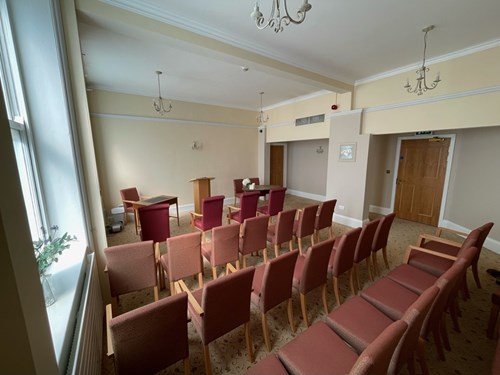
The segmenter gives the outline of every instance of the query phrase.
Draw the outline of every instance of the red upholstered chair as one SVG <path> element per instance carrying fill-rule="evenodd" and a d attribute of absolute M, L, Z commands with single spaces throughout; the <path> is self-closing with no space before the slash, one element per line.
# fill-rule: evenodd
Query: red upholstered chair
<path fill-rule="evenodd" d="M 140 224 L 140 235 L 141 241 L 145 241 L 152 240 L 155 245 L 156 258 L 160 260 L 160 243 L 166 242 L 166 241 L 170 236 L 169 213 L 169 204 L 159 204 L 155 205 L 147 206 L 139 208 L 138 213 Z M 163 283 L 164 279 L 161 276 L 161 271 L 158 267 L 160 287 L 162 290 L 164 286 Z"/>
<path fill-rule="evenodd" d="M 188 335 L 187 324 L 187 296 L 185 292 L 136 309 L 114 318 L 109 322 L 110 337 L 114 353 L 115 373 L 120 375 L 129 374 L 154 374 L 180 360 L 184 360 L 184 371 L 186 375 L 190 374 Z"/>
<path fill-rule="evenodd" d="M 192 276 L 197 276 L 199 289 L 203 287 L 202 270 L 201 245 L 201 233 L 197 232 L 175 236 L 167 239 L 167 250 L 166 254 L 162 255 L 160 259 L 163 271 L 170 282 L 170 293 L 173 295 L 177 293 L 174 287 L 174 282 Z"/>
<path fill-rule="evenodd" d="M 461 247 L 461 243 L 451 241 L 440 237 L 443 233 L 450 233 L 461 236 L 468 237 L 468 234 L 445 228 L 438 228 L 435 236 L 424 234 L 420 235 L 417 246 L 455 256 L 457 255 Z M 477 247 L 479 251 L 476 257 L 473 261 L 471 265 L 472 270 L 475 281 L 478 288 L 482 288 L 481 287 L 478 271 L 478 262 L 481 250 L 488 235 L 494 224 L 495 223 L 489 222 L 475 229 L 479 231 L 476 242 L 473 246 Z M 473 232 L 472 230 L 469 235 Z"/>
<path fill-rule="evenodd" d="M 294 288 L 298 289 L 300 295 L 301 309 L 306 327 L 309 327 L 309 322 L 307 314 L 306 298 L 306 294 L 314 289 L 322 287 L 322 296 L 325 314 L 328 314 L 328 306 L 326 298 L 327 268 L 334 241 L 333 238 L 309 247 L 305 255 L 300 255 L 297 259 L 294 271 L 293 280 L 293 284 Z"/>
<path fill-rule="evenodd" d="M 261 375 L 265 374 L 280 375 L 288 375 L 289 373 L 275 354 L 272 354 L 267 357 L 251 367 L 244 375 Z"/>
<path fill-rule="evenodd" d="M 236 269 L 240 269 L 239 254 L 239 242 L 240 224 L 231 224 L 229 225 L 221 226 L 213 228 L 211 242 L 209 242 L 202 244 L 202 255 L 208 260 L 212 267 L 213 279 L 217 279 L 217 266 L 222 265 L 226 265 L 226 274 L 228 271 L 228 267 L 231 262 L 236 262 Z"/>
<path fill-rule="evenodd" d="M 202 232 L 202 242 L 205 242 L 205 232 L 209 231 L 213 228 L 222 225 L 222 217 L 224 197 L 223 195 L 219 195 L 203 199 L 202 204 L 202 213 L 200 214 L 194 212 L 190 212 L 191 218 L 191 227 L 194 232 L 195 229 Z"/>
<path fill-rule="evenodd" d="M 333 311 L 327 317 L 326 322 L 336 333 L 359 353 L 363 352 L 380 334 L 383 330 L 393 323 L 392 319 L 360 296 L 355 296 Z M 431 286 L 419 296 L 400 318 L 408 324 L 408 328 L 397 347 L 391 360 L 387 374 L 398 374 L 403 367 L 408 364 L 409 373 L 414 373 L 414 358 L 417 351 L 421 329 L 431 307 L 438 294 L 439 290 L 438 286 Z"/>
<path fill-rule="evenodd" d="M 276 224 L 272 224 L 268 226 L 267 233 L 267 240 L 274 245 L 275 257 L 279 257 L 279 251 L 281 244 L 288 243 L 289 251 L 293 251 L 293 235 L 294 221 L 296 213 L 296 209 L 290 209 L 292 210 L 283 211 L 279 212 L 277 216 Z"/>
<path fill-rule="evenodd" d="M 243 179 L 233 179 L 234 197 L 234 205 L 236 205 L 237 201 L 243 193 L 243 185 L 242 183 Z"/>
<path fill-rule="evenodd" d="M 317 212 L 319 205 L 311 205 L 299 210 L 298 211 L 299 218 L 294 222 L 293 233 L 294 236 L 297 240 L 300 255 L 302 255 L 302 239 L 308 236 L 310 236 L 311 245 L 314 245 L 314 228 L 316 217 Z"/>
<path fill-rule="evenodd" d="M 324 201 L 319 207 L 315 223 L 315 228 L 314 226 L 315 232 L 316 242 L 320 242 L 320 231 L 324 229 L 328 228 L 328 234 L 329 234 L 328 238 L 333 238 L 333 231 L 332 227 L 334 210 L 338 200 L 334 199 L 332 200 Z"/>
<path fill-rule="evenodd" d="M 349 374 L 354 375 L 387 374 L 387 370 L 395 349 L 407 328 L 407 324 L 401 319 L 389 325 L 360 355 L 347 344 L 326 324 L 322 322 L 317 322 L 281 348 L 278 354 L 279 359 L 292 374 L 319 374 L 326 375 Z"/>
<path fill-rule="evenodd" d="M 292 284 L 293 274 L 299 250 L 295 250 L 284 254 L 256 268 L 253 280 L 251 300 L 259 309 L 261 313 L 263 335 L 265 340 L 267 351 L 270 352 L 271 348 L 267 319 L 267 312 L 284 301 L 288 301 L 288 316 L 291 329 L 295 333 L 295 328 L 293 320 L 292 295 Z"/>
<path fill-rule="evenodd" d="M 380 221 L 373 240 L 372 249 L 372 259 L 374 270 L 376 275 L 380 275 L 378 266 L 377 257 L 377 252 L 382 251 L 384 261 L 388 270 L 389 266 L 387 255 L 387 249 L 388 239 L 391 227 L 393 222 L 396 215 L 395 213 L 390 213 L 390 214 L 383 216 Z"/>
<path fill-rule="evenodd" d="M 209 344 L 213 341 L 243 324 L 245 325 L 245 331 L 246 341 L 250 362 L 253 362 L 253 354 L 251 334 L 249 322 L 250 320 L 250 296 L 252 288 L 252 282 L 255 269 L 253 267 L 249 267 L 212 281 L 206 283 L 203 289 L 196 290 L 192 293 L 186 289 L 182 279 L 179 283 L 182 289 L 188 292 L 189 298 L 188 310 L 190 313 L 193 325 L 200 336 L 204 348 L 205 374 L 212 375 L 209 350 Z"/>
<path fill-rule="evenodd" d="M 158 300 L 157 260 L 152 240 L 139 242 L 109 247 L 104 250 L 104 254 L 106 259 L 106 267 L 105 271 L 108 276 L 109 283 L 112 300 L 112 309 L 113 315 L 117 315 L 118 300 L 118 296 L 128 293 L 142 290 L 148 288 L 153 288 L 154 292 L 154 301 Z"/>
<path fill-rule="evenodd" d="M 124 209 L 124 224 L 126 224 L 128 220 L 128 214 L 130 213 L 134 214 L 134 222 L 136 233 L 138 233 L 137 222 L 135 215 L 136 213 L 133 207 L 133 203 L 146 198 L 145 196 L 140 196 L 136 187 L 130 187 L 132 188 L 121 189 L 120 192 Z"/>
<path fill-rule="evenodd" d="M 268 215 L 269 217 L 273 217 L 283 210 L 285 196 L 287 188 L 274 188 L 269 191 L 269 199 L 267 205 L 262 206 L 257 208 L 257 212 L 261 214 Z"/>
<path fill-rule="evenodd" d="M 242 266 L 246 268 L 246 258 L 248 254 L 261 251 L 262 249 L 264 262 L 267 263 L 267 230 L 269 221 L 269 217 L 265 215 L 254 217 L 245 220 L 241 226 L 239 244 L 239 250 L 242 260 Z"/>
<path fill-rule="evenodd" d="M 243 223 L 245 219 L 255 217 L 256 215 L 257 207 L 260 193 L 256 191 L 254 192 L 246 192 L 240 195 L 240 207 L 237 207 L 228 205 L 227 223 L 230 224 L 231 220 L 235 221 L 239 223 Z"/>
<path fill-rule="evenodd" d="M 336 300 L 337 306 L 340 306 L 340 301 L 338 283 L 339 276 L 347 272 L 349 276 L 350 285 L 352 294 L 356 295 L 356 289 L 354 285 L 353 272 L 353 264 L 354 254 L 360 233 L 361 233 L 361 228 L 355 228 L 335 239 L 328 266 L 328 273 L 332 276 L 333 288 Z"/>
<path fill-rule="evenodd" d="M 369 277 L 372 282 L 373 278 L 371 267 L 371 253 L 372 245 L 376 230 L 379 224 L 380 219 L 376 219 L 369 222 L 363 226 L 355 249 L 353 262 L 354 262 L 353 268 L 356 276 L 357 289 L 361 290 L 360 278 L 359 273 L 359 266 L 362 261 L 365 260 Z"/>
<path fill-rule="evenodd" d="M 441 340 L 444 339 L 448 347 L 449 346 L 443 312 L 447 305 L 450 294 L 462 275 L 465 271 L 468 263 L 465 257 L 461 257 L 442 275 L 433 283 L 440 289 L 434 305 L 422 329 L 420 336 L 425 338 L 432 332 L 439 358 L 444 359 L 444 353 Z M 399 283 L 387 277 L 379 280 L 361 292 L 361 296 L 377 308 L 382 311 L 393 320 L 400 319 L 409 306 L 418 298 L 419 294 L 412 291 Z M 423 348 L 419 350 L 419 355 L 421 362 L 425 363 L 425 357 Z M 467 258 L 471 259 L 476 250 L 471 248 L 467 250 Z"/>

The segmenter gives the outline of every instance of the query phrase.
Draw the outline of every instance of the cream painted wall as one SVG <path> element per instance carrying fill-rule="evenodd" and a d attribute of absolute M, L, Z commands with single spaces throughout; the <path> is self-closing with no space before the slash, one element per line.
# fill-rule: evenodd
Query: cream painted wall
<path fill-rule="evenodd" d="M 122 203 L 118 190 L 135 185 L 143 195 L 168 194 L 178 196 L 180 206 L 193 204 L 193 189 L 189 179 L 206 176 L 215 177 L 211 184 L 212 195 L 224 194 L 228 198 L 233 196 L 232 179 L 258 175 L 257 161 L 258 131 L 256 126 L 223 124 L 222 120 L 229 121 L 233 113 L 235 120 L 249 118 L 245 110 L 238 115 L 237 110 L 216 108 L 209 111 L 204 104 L 200 111 L 197 104 L 192 104 L 187 111 L 187 104 L 182 111 L 175 104 L 172 114 L 199 119 L 204 115 L 212 122 L 199 121 L 195 122 L 154 117 L 130 117 L 131 112 L 146 112 L 141 104 L 147 104 L 147 111 L 152 102 L 141 97 L 108 93 L 97 93 L 97 97 L 92 93 L 90 104 L 92 126 L 103 201 L 107 210 Z M 120 100 L 125 97 L 130 104 L 127 108 L 128 116 L 106 116 L 102 113 L 113 113 Z M 202 150 L 192 150 L 193 141 L 201 142 Z M 252 123 L 256 122 L 252 113 Z M 100 101 L 101 96 L 106 100 Z"/>
<path fill-rule="evenodd" d="M 288 143 L 288 151 L 287 186 L 289 190 L 294 190 L 303 193 L 326 196 L 326 173 L 328 162 L 328 139 L 322 139 L 320 140 L 314 140 L 291 142 Z M 316 151 L 321 146 L 324 153 L 317 153 Z"/>

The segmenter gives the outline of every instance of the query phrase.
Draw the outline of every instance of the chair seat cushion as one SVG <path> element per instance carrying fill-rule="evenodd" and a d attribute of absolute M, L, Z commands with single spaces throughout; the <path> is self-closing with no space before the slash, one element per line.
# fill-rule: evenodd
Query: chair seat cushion
<path fill-rule="evenodd" d="M 352 349 L 332 330 L 324 322 L 317 322 L 294 339 L 282 347 L 278 354 L 280 360 L 291 374 L 305 374 L 340 375 L 348 374 L 358 358 L 357 353 Z"/>
<path fill-rule="evenodd" d="M 269 210 L 269 206 L 267 205 L 263 205 L 265 206 L 261 206 L 257 208 L 257 211 L 263 214 L 267 215 Z"/>
<path fill-rule="evenodd" d="M 241 210 L 239 210 L 235 212 L 230 212 L 232 213 L 228 214 L 228 218 L 230 219 L 238 222 L 241 223 Z"/>
<path fill-rule="evenodd" d="M 274 355 L 270 355 L 253 366 L 244 374 L 247 375 L 261 375 L 265 374 L 280 375 L 288 375 L 287 371 L 277 356 L 273 354 Z"/>
<path fill-rule="evenodd" d="M 454 261 L 449 259 L 443 258 L 430 254 L 419 251 L 412 251 L 408 260 L 408 264 L 415 267 L 420 269 L 437 277 L 441 276 L 445 272 L 453 265 Z"/>
<path fill-rule="evenodd" d="M 360 296 L 356 296 L 344 302 L 339 308 L 333 310 L 327 317 L 326 323 L 344 340 L 352 346 L 360 354 L 370 343 L 376 339 L 383 330 L 393 323 L 393 320 Z"/>
<path fill-rule="evenodd" d="M 408 289 L 420 295 L 427 289 L 433 285 L 437 279 L 437 277 L 420 269 L 407 264 L 402 264 L 389 272 L 386 276 L 392 280 L 402 285 Z"/>
<path fill-rule="evenodd" d="M 293 275 L 293 287 L 299 289 L 301 277 L 302 277 L 302 271 L 304 266 L 305 256 L 303 255 L 299 255 L 296 262 Z"/>
<path fill-rule="evenodd" d="M 424 243 L 422 247 L 427 249 L 436 251 L 445 254 L 453 256 L 457 256 L 458 253 L 460 249 L 460 247 L 458 247 L 448 244 L 437 241 L 429 241 Z"/>
<path fill-rule="evenodd" d="M 387 278 L 383 278 L 373 284 L 363 291 L 361 292 L 361 296 L 393 320 L 397 320 L 401 318 L 411 304 L 420 296 L 392 280 Z"/>
<path fill-rule="evenodd" d="M 252 286 L 251 300 L 255 305 L 260 306 L 261 293 L 262 287 L 262 281 L 265 269 L 265 264 L 262 264 L 255 268 L 255 269 Z"/>

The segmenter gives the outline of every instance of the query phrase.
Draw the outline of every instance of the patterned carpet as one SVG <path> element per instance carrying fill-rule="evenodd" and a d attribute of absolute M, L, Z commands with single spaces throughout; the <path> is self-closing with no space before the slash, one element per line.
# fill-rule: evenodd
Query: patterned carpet
<path fill-rule="evenodd" d="M 489 374 L 496 343 L 486 337 L 486 330 L 491 304 L 491 293 L 498 287 L 492 277 L 486 273 L 486 269 L 493 268 L 500 269 L 500 256 L 483 247 L 479 264 L 479 271 L 483 288 L 478 290 L 470 274 L 468 279 L 472 298 L 467 301 L 460 300 L 462 315 L 460 319 L 461 334 L 451 329 L 451 320 L 447 317 L 448 329 L 452 351 L 446 353 L 446 361 L 438 361 L 432 337 L 426 344 L 426 353 L 431 374 L 436 375 L 465 374 Z M 244 330 L 242 326 L 210 344 L 212 368 L 214 374 L 242 374 L 252 365 L 249 361 L 245 343 Z M 391 269 L 401 264 L 406 247 L 410 244 L 415 244 L 420 233 L 433 233 L 436 228 L 396 218 L 390 232 L 388 251 Z M 279 305 L 268 314 L 270 336 L 273 352 L 277 352 L 283 345 L 302 332 L 305 328 L 300 310 L 299 296 L 294 291 L 293 300 L 294 317 L 297 329 L 295 333 L 291 332 L 287 319 L 286 304 Z M 189 344 L 191 369 L 193 374 L 204 374 L 204 367 L 201 340 L 191 323 L 189 329 Z M 255 357 L 255 363 L 267 356 L 261 328 L 260 314 L 256 308 L 252 306 L 251 317 L 252 334 Z M 126 311 L 153 301 L 152 291 L 120 297 L 120 310 Z M 312 292 L 307 296 L 310 322 L 325 319 L 319 290 Z M 108 246 L 139 241 L 139 237 L 135 234 L 133 223 L 129 221 L 123 232 L 108 235 Z M 171 236 L 190 232 L 189 213 L 183 213 L 179 227 L 171 219 Z M 286 195 L 285 208 L 299 208 L 317 202 L 293 196 Z M 103 353 L 102 374 L 114 374 L 113 360 Z M 351 296 L 347 278 L 343 275 L 340 279 L 341 298 L 345 299 Z M 183 373 L 182 361 L 164 370 L 160 374 Z M 364 264 L 360 267 L 361 273 L 361 281 L 365 287 L 370 284 Z M 334 299 L 331 282 L 328 282 L 328 300 L 330 308 L 334 308 Z M 338 235 L 348 230 L 346 226 L 334 224 L 334 234 Z M 249 257 L 246 264 L 253 265 L 263 262 L 260 257 Z M 211 277 L 210 269 L 205 261 L 205 281 L 209 281 Z M 169 290 L 162 290 L 159 298 L 169 296 Z M 274 252 L 268 245 L 268 255 L 273 258 Z M 401 374 L 408 374 L 405 369 Z M 383 268 L 383 274 L 388 272 Z M 421 369 L 417 366 L 418 374 Z"/>

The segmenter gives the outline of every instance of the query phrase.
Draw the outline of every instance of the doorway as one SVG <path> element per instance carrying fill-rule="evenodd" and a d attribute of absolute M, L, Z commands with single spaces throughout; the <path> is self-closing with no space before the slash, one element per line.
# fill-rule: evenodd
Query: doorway
<path fill-rule="evenodd" d="M 270 184 L 273 185 L 284 186 L 284 181 L 285 159 L 285 146 L 278 144 L 273 145 L 273 143 L 270 147 Z"/>
<path fill-rule="evenodd" d="M 454 142 L 454 137 L 446 136 L 441 136 L 432 138 L 406 139 L 400 139 L 399 150 L 397 154 L 397 173 L 395 185 L 394 211 L 399 218 L 434 226 L 438 226 L 444 211 L 443 201 L 445 201 L 447 186 L 451 163 L 451 153 L 454 148 L 449 146 Z"/>

